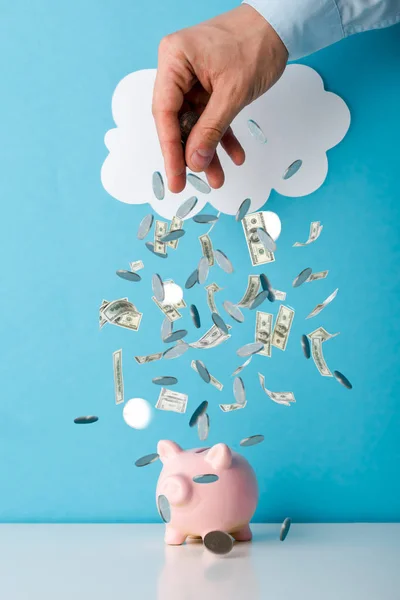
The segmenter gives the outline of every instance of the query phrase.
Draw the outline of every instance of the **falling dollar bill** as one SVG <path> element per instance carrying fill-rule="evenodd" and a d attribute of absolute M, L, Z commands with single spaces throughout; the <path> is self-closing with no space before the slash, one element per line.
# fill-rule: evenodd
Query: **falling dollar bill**
<path fill-rule="evenodd" d="M 214 264 L 214 256 L 212 243 L 210 238 L 208 234 L 203 234 L 198 238 L 200 242 L 201 243 L 203 256 L 207 258 L 209 266 L 213 266 Z"/>
<path fill-rule="evenodd" d="M 135 272 L 140 270 L 144 268 L 144 264 L 142 260 L 138 260 L 129 263 L 131 271 Z"/>
<path fill-rule="evenodd" d="M 160 392 L 158 400 L 155 406 L 158 410 L 171 411 L 176 412 L 182 414 L 186 412 L 188 397 L 186 394 L 181 393 L 164 388 L 162 388 Z"/>
<path fill-rule="evenodd" d="M 286 348 L 294 316 L 295 313 L 293 309 L 284 305 L 281 305 L 276 320 L 272 336 L 272 345 L 284 351 Z"/>
<path fill-rule="evenodd" d="M 275 298 L 275 300 L 281 301 L 285 301 L 286 299 L 286 292 L 281 291 L 279 290 L 273 289 L 271 290 Z"/>
<path fill-rule="evenodd" d="M 327 376 L 332 377 L 332 374 L 327 365 L 323 355 L 322 343 L 322 338 L 315 336 L 311 338 L 312 345 L 311 350 L 313 359 L 316 366 L 318 370 L 322 376 Z"/>
<path fill-rule="evenodd" d="M 142 313 L 136 312 L 127 312 L 122 315 L 115 321 L 112 323 L 120 327 L 137 331 L 139 328 L 142 317 Z"/>
<path fill-rule="evenodd" d="M 219 287 L 215 282 L 210 284 L 205 287 L 207 294 L 207 303 L 212 314 L 213 312 L 218 313 L 217 307 L 215 303 L 214 296 L 215 293 L 220 291 L 224 288 Z"/>
<path fill-rule="evenodd" d="M 320 235 L 322 231 L 323 227 L 320 223 L 321 222 L 312 222 L 310 226 L 310 230 L 308 239 L 307 241 L 303 243 L 297 242 L 293 244 L 293 247 L 303 247 L 317 240 Z"/>
<path fill-rule="evenodd" d="M 156 220 L 154 234 L 154 251 L 160 254 L 166 254 L 166 243 L 160 242 L 159 238 L 166 234 L 168 226 L 167 222 Z"/>
<path fill-rule="evenodd" d="M 183 220 L 179 218 L 176 216 L 174 216 L 171 223 L 169 230 L 169 232 L 176 231 L 174 230 L 182 229 L 183 224 Z M 179 240 L 178 238 L 177 240 L 173 240 L 168 242 L 167 243 L 168 246 L 175 250 L 177 247 Z"/>
<path fill-rule="evenodd" d="M 264 349 L 257 353 L 260 355 L 271 357 L 271 339 L 272 325 L 273 315 L 265 312 L 257 311 L 256 315 L 255 338 L 255 342 L 262 342 L 264 345 Z"/>
<path fill-rule="evenodd" d="M 278 404 L 289 406 L 291 402 L 296 402 L 293 392 L 273 392 L 269 390 L 265 387 L 265 377 L 260 373 L 258 373 L 260 384 L 263 390 L 269 397 L 273 401 Z"/>
<path fill-rule="evenodd" d="M 245 402 L 242 404 L 235 403 L 229 404 L 219 404 L 220 409 L 224 412 L 231 412 L 240 409 L 244 408 L 246 406 L 247 402 Z"/>
<path fill-rule="evenodd" d="M 323 303 L 317 305 L 306 318 L 307 319 L 312 318 L 319 314 L 325 307 L 333 301 L 336 296 L 339 289 L 340 288 L 336 288 L 336 290 L 329 296 L 323 302 Z"/>
<path fill-rule="evenodd" d="M 104 300 L 100 308 L 99 313 L 100 329 L 107 322 L 119 326 L 137 331 L 139 328 L 142 316 L 143 316 L 131 302 L 130 303 L 126 297 L 109 302 Z"/>
<path fill-rule="evenodd" d="M 162 304 L 154 297 L 156 296 L 152 296 L 152 299 L 159 308 L 168 319 L 172 322 L 177 320 L 183 316 L 179 312 L 174 305 L 166 304 Z"/>
<path fill-rule="evenodd" d="M 209 349 L 215 347 L 224 342 L 232 336 L 225 334 L 215 325 L 213 325 L 199 340 L 190 344 L 191 348 L 204 349 Z M 228 330 L 230 330 L 232 326 L 227 325 Z"/>
<path fill-rule="evenodd" d="M 238 306 L 242 307 L 246 307 L 250 305 L 253 301 L 257 295 L 260 285 L 260 280 L 258 275 L 248 275 L 248 283 L 247 288 L 242 298 L 238 304 Z"/>
<path fill-rule="evenodd" d="M 120 404 L 124 402 L 124 387 L 122 365 L 122 349 L 113 352 L 113 367 L 114 379 L 115 401 L 116 404 Z"/>
<path fill-rule="evenodd" d="M 149 355 L 139 356 L 134 356 L 135 361 L 139 364 L 145 364 L 162 359 L 163 353 L 161 352 L 158 353 L 154 353 Z"/>
<path fill-rule="evenodd" d="M 257 229 L 260 228 L 267 231 L 264 214 L 263 211 L 246 215 L 242 220 L 242 225 L 248 249 L 253 266 L 268 263 L 275 261 L 274 253 L 266 250 L 263 243 L 259 239 L 257 233 Z"/>
<path fill-rule="evenodd" d="M 212 375 L 210 373 L 210 383 L 220 391 L 223 389 L 223 384 Z M 197 368 L 196 367 L 196 361 L 194 360 L 192 360 L 191 364 L 191 368 L 198 372 Z"/>
<path fill-rule="evenodd" d="M 253 357 L 254 356 L 250 356 L 244 363 L 235 369 L 231 376 L 235 376 L 237 375 L 245 368 L 249 365 Z"/>
<path fill-rule="evenodd" d="M 306 281 L 306 282 L 310 282 L 326 278 L 329 272 L 329 270 L 324 270 L 326 271 L 321 271 L 316 273 L 312 273 L 308 278 Z"/>
<path fill-rule="evenodd" d="M 308 338 L 311 339 L 314 337 L 318 337 L 321 338 L 322 342 L 324 342 L 335 337 L 340 334 L 340 332 L 334 333 L 336 334 L 331 334 L 325 330 L 321 325 L 320 327 L 319 327 L 315 330 L 307 335 Z"/>

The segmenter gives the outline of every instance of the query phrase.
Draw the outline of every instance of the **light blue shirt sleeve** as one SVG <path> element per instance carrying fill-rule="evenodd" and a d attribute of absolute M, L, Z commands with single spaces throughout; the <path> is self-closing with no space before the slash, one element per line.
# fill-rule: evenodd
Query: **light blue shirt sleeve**
<path fill-rule="evenodd" d="M 368 30 L 387 27 L 400 21 L 400 0 L 245 0 L 245 3 L 250 5 L 262 15 L 275 30 L 282 40 L 289 53 L 289 60 L 296 60 L 334 43 L 350 35 Z"/>

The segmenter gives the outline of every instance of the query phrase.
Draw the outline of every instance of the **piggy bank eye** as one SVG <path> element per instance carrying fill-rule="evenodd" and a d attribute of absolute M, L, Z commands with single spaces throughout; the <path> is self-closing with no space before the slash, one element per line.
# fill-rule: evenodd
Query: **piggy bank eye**
<path fill-rule="evenodd" d="M 169 523 L 171 518 L 171 513 L 169 501 L 165 495 L 159 495 L 157 499 L 157 505 L 159 513 L 162 519 L 165 523 Z"/>

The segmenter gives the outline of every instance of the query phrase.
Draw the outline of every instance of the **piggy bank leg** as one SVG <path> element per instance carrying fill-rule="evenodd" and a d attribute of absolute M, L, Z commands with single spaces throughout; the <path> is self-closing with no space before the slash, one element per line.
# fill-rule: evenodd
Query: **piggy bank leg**
<path fill-rule="evenodd" d="M 232 537 L 237 541 L 250 541 L 252 538 L 252 533 L 249 525 L 247 524 L 238 530 L 234 532 L 231 533 Z"/>
<path fill-rule="evenodd" d="M 167 525 L 164 540 L 166 544 L 171 545 L 180 545 L 184 543 L 186 539 L 186 534 L 183 534 L 175 529 Z"/>

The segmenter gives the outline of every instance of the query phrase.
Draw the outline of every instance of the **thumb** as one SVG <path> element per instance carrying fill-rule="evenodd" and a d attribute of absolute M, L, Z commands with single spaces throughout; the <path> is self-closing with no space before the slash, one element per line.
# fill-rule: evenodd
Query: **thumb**
<path fill-rule="evenodd" d="M 236 106 L 226 89 L 216 89 L 212 93 L 206 107 L 193 129 L 188 139 L 185 152 L 186 156 L 186 162 L 189 168 L 195 172 L 204 171 L 209 165 L 215 153 L 217 147 L 223 136 L 233 120 L 239 112 L 240 107 Z"/>

